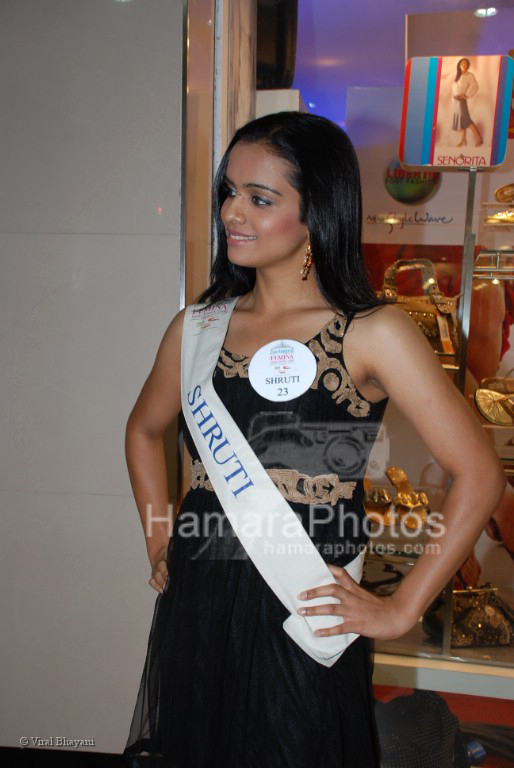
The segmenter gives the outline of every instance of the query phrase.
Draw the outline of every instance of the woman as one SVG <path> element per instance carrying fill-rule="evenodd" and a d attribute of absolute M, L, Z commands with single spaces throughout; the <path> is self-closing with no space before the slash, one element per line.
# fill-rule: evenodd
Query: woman
<path fill-rule="evenodd" d="M 475 146 L 480 146 L 483 142 L 482 135 L 473 121 L 470 116 L 467 101 L 475 95 L 478 90 L 478 84 L 473 74 L 469 71 L 470 65 L 470 61 L 466 58 L 461 58 L 457 64 L 457 70 L 455 80 L 452 86 L 452 97 L 456 102 L 454 111 L 452 127 L 453 130 L 460 132 L 460 140 L 457 146 L 467 146 L 466 135 L 467 129 L 470 128 L 475 139 Z"/>
<path fill-rule="evenodd" d="M 188 431 L 184 434 L 193 458 L 193 484 L 183 502 L 170 541 L 163 523 L 146 542 L 152 570 L 150 584 L 159 591 L 143 677 L 126 752 L 127 756 L 143 751 L 163 757 L 157 764 L 182 768 L 218 767 L 223 768 L 371 768 L 379 765 L 372 704 L 369 638 L 396 638 L 410 629 L 464 559 L 496 505 L 506 483 L 495 455 L 463 400 L 439 365 L 427 341 L 405 313 L 378 301 L 369 286 L 360 256 L 360 181 L 355 152 L 344 132 L 325 118 L 293 112 L 265 116 L 239 129 L 230 144 L 216 176 L 214 198 L 217 246 L 211 285 L 200 299 L 213 305 L 238 296 L 212 378 L 218 395 L 330 568 L 333 580 L 329 586 L 313 583 L 298 600 L 298 615 L 345 619 L 319 633 L 319 641 L 349 632 L 360 634 L 331 667 L 320 665 L 285 634 L 282 624 L 289 614 L 232 533 Z M 366 460 L 389 397 L 394 400 L 416 427 L 436 459 L 454 478 L 444 507 L 445 529 L 436 552 L 423 554 L 393 596 L 381 598 L 364 591 L 344 570 L 367 539 L 362 505 Z M 164 517 L 168 506 L 162 435 L 180 410 L 180 350 L 184 311 L 170 323 L 155 362 L 127 424 L 127 459 L 134 492 L 145 530 L 150 507 L 155 517 Z M 271 341 L 291 340 L 315 359 L 315 376 L 301 395 L 285 402 L 258 394 L 248 373 L 252 355 Z M 200 321 L 197 333 L 204 333 L 210 323 Z"/>

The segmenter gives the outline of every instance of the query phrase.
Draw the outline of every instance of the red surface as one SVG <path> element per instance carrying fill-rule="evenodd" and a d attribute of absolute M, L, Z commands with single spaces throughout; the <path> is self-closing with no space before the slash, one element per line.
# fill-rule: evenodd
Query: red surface
<path fill-rule="evenodd" d="M 423 258 L 433 261 L 435 265 L 438 283 L 442 293 L 448 296 L 456 296 L 460 290 L 460 277 L 462 258 L 462 246 L 439 246 L 414 244 L 364 243 L 363 248 L 363 255 L 372 286 L 376 290 L 382 289 L 384 270 L 398 259 L 409 259 L 413 260 Z M 421 271 L 412 271 L 398 274 L 398 293 L 405 295 L 423 295 Z"/>
<path fill-rule="evenodd" d="M 407 63 L 405 75 L 402 114 L 399 151 L 399 160 L 403 162 L 404 154 L 405 131 L 406 125 L 408 96 L 410 83 L 411 61 L 410 59 Z"/>

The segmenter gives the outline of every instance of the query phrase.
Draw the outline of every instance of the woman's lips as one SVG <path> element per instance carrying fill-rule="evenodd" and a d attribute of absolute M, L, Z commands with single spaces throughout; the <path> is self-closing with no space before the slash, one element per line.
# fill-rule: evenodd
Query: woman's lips
<path fill-rule="evenodd" d="M 227 244 L 233 247 L 243 246 L 256 240 L 256 236 L 246 235 L 242 233 L 228 230 L 227 235 Z"/>

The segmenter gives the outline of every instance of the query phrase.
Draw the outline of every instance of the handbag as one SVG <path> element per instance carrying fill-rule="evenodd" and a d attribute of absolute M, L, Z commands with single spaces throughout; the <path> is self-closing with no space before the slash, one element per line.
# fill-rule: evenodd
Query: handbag
<path fill-rule="evenodd" d="M 453 590 L 452 608 L 451 645 L 455 647 L 467 647 L 506 646 L 511 644 L 514 636 L 514 615 L 510 609 L 497 594 L 497 588 L 488 584 L 478 588 L 469 587 L 463 590 Z M 429 607 L 422 618 L 422 627 L 426 634 L 439 641 L 442 639 L 443 629 L 444 598 L 440 595 Z"/>
<path fill-rule="evenodd" d="M 456 311 L 457 307 L 457 297 L 450 298 L 443 295 L 438 286 L 434 265 L 429 259 L 417 259 L 413 260 L 399 259 L 387 268 L 384 276 L 383 287 L 378 295 L 394 303 L 409 314 L 427 338 L 436 354 L 446 358 L 443 362 L 454 364 L 458 349 L 458 339 Z M 413 270 L 421 270 L 424 295 L 420 296 L 412 296 L 398 295 L 396 280 L 398 273 Z"/>

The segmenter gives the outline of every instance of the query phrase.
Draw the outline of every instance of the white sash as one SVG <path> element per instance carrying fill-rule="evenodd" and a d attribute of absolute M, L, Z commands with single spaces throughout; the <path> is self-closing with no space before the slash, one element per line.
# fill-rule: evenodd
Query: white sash
<path fill-rule="evenodd" d="M 325 666 L 332 666 L 357 635 L 353 633 L 321 637 L 314 636 L 312 631 L 341 623 L 341 617 L 328 615 L 304 617 L 296 613 L 298 607 L 340 602 L 335 598 L 325 597 L 300 602 L 297 595 L 305 589 L 335 583 L 334 577 L 293 510 L 276 487 L 215 391 L 212 378 L 237 298 L 210 305 L 192 305 L 185 310 L 181 359 L 181 391 L 183 415 L 219 501 L 240 542 L 267 583 L 291 614 L 283 623 L 284 630 L 311 657 Z M 360 582 L 365 552 L 361 553 L 344 568 L 356 581 Z"/>

